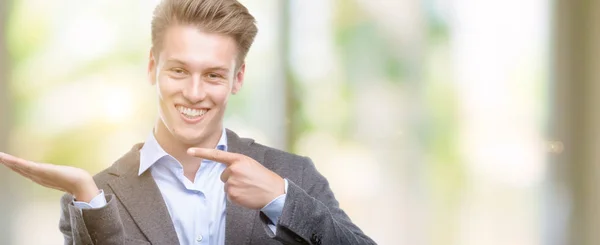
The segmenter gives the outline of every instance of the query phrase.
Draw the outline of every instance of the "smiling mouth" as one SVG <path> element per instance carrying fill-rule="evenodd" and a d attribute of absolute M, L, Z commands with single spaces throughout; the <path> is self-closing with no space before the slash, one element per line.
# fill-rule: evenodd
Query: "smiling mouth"
<path fill-rule="evenodd" d="M 181 114 L 187 118 L 192 119 L 196 119 L 201 117 L 208 112 L 208 109 L 198 109 L 190 108 L 179 105 L 177 105 L 176 108 Z"/>

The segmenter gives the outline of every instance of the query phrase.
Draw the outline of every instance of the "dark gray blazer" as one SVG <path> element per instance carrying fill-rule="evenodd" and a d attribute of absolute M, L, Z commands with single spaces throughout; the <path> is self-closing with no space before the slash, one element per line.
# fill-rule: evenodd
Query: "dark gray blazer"
<path fill-rule="evenodd" d="M 268 218 L 259 211 L 249 209 L 227 202 L 226 211 L 226 244 L 236 245 L 249 244 L 321 244 L 325 245 L 348 244 L 376 244 L 361 231 L 340 208 L 326 179 L 318 172 L 310 159 L 281 151 L 258 144 L 250 139 L 240 138 L 233 132 L 227 129 L 228 151 L 243 154 L 252 158 L 289 181 L 285 205 L 274 235 L 267 226 Z M 137 175 L 140 163 L 139 154 L 142 144 L 138 144 L 111 166 L 94 177 L 99 188 L 104 190 L 108 203 L 105 207 L 98 209 L 81 210 L 72 205 L 73 197 L 67 194 L 61 200 L 62 213 L 59 226 L 64 236 L 65 244 L 137 244 L 172 245 L 179 244 L 175 229 L 160 191 L 148 170 L 140 176 Z"/>

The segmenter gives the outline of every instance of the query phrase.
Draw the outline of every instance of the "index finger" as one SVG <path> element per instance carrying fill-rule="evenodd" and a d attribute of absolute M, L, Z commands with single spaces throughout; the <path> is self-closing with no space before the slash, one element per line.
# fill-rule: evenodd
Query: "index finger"
<path fill-rule="evenodd" d="M 0 162 L 8 166 L 9 167 L 15 167 L 29 172 L 30 171 L 34 169 L 35 165 L 33 162 L 20 158 L 1 152 L 0 153 Z"/>
<path fill-rule="evenodd" d="M 228 152 L 215 149 L 201 148 L 189 148 L 187 152 L 188 154 L 192 156 L 210 160 L 222 163 L 227 165 L 231 165 L 234 162 L 240 159 L 240 158 L 239 154 L 233 153 Z"/>

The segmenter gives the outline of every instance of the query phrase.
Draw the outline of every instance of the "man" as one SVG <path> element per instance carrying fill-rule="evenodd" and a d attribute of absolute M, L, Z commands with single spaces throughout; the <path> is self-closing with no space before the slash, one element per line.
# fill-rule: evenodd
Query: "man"
<path fill-rule="evenodd" d="M 148 72 L 149 82 L 158 88 L 159 117 L 152 132 L 143 144 L 138 144 L 110 167 L 92 178 L 87 172 L 76 168 L 28 161 L 0 152 L 0 160 L 14 171 L 42 185 L 67 192 L 62 199 L 62 215 L 59 226 L 67 244 L 312 244 L 375 244 L 349 218 L 339 207 L 326 179 L 318 173 L 310 159 L 263 146 L 250 139 L 241 138 L 223 127 L 224 112 L 230 95 L 238 93 L 243 84 L 245 68 L 244 60 L 257 32 L 254 19 L 243 5 L 234 0 L 164 0 L 156 7 L 152 23 L 152 46 L 149 56 Z"/>

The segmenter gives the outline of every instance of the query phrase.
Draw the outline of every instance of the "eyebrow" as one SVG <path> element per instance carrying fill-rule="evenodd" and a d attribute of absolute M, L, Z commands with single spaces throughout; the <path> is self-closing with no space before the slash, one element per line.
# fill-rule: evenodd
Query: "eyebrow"
<path fill-rule="evenodd" d="M 210 71 L 221 72 L 228 73 L 229 71 L 229 69 L 228 68 L 218 67 L 211 67 L 206 70 Z"/>
<path fill-rule="evenodd" d="M 187 63 L 181 60 L 172 58 L 170 58 L 166 60 L 166 63 L 176 63 L 184 65 L 187 65 Z"/>
<path fill-rule="evenodd" d="M 214 71 L 218 71 L 228 73 L 230 69 L 225 67 L 219 66 L 211 66 L 207 68 L 204 70 Z M 189 66 L 187 63 L 179 59 L 174 58 L 170 58 L 166 60 L 166 63 L 176 63 L 185 66 Z"/>

